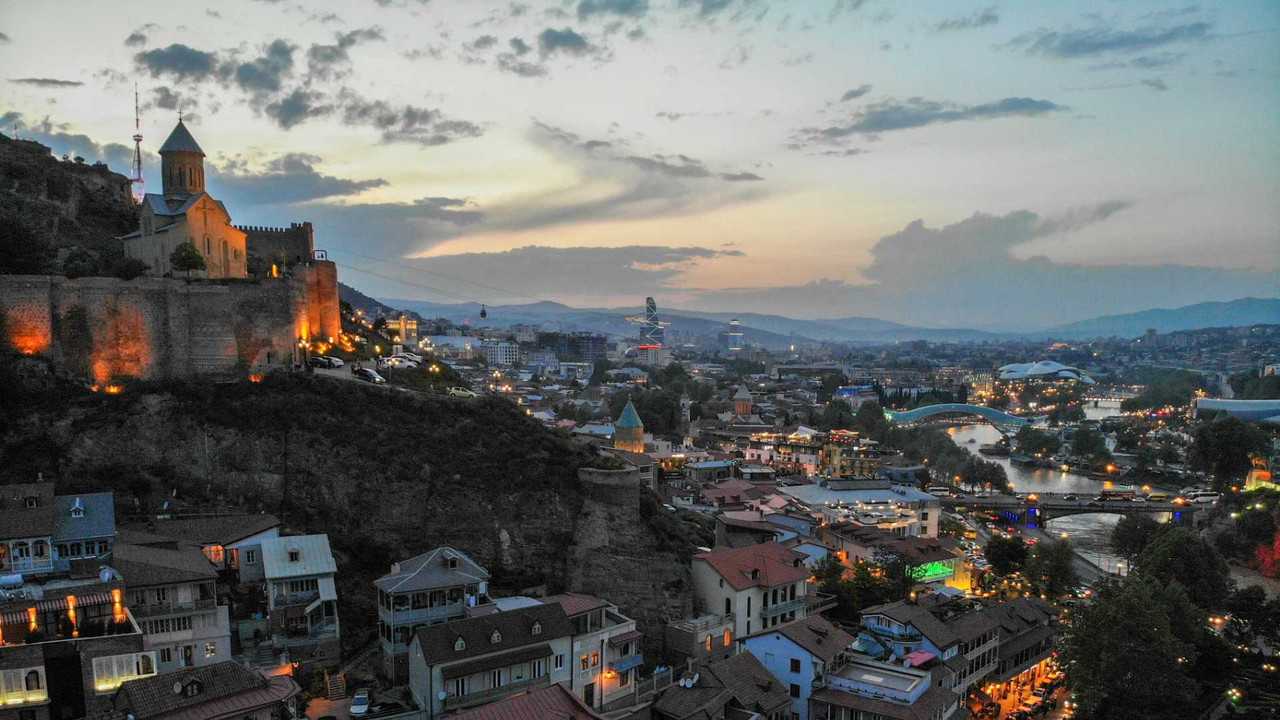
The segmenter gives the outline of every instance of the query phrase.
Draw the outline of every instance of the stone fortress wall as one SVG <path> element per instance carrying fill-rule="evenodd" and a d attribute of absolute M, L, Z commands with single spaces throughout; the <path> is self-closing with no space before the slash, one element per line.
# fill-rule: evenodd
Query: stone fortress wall
<path fill-rule="evenodd" d="M 314 244 L 314 228 L 310 222 L 294 222 L 288 227 L 234 226 L 247 234 L 248 252 L 268 263 L 276 263 L 286 267 L 312 259 Z"/>
<path fill-rule="evenodd" d="M 252 372 L 291 364 L 295 360 L 299 339 L 326 340 L 340 333 L 336 270 L 331 262 L 314 261 L 281 278 L 256 281 L 189 282 L 179 279 L 141 277 L 127 282 L 116 278 L 0 275 L 0 340 L 22 354 L 47 356 L 68 371 L 103 385 L 119 378 L 162 379 L 209 373 Z"/>

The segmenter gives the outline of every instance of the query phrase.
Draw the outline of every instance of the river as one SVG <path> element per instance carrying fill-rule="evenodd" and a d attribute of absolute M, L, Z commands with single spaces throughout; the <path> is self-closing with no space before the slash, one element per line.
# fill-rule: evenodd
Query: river
<path fill-rule="evenodd" d="M 1051 535 L 1067 534 L 1078 553 L 1091 563 L 1109 572 L 1125 572 L 1124 560 L 1113 554 L 1110 547 L 1110 533 L 1122 516 L 1098 513 L 1069 516 L 1050 520 L 1045 529 Z M 987 460 L 995 462 L 1003 467 L 1014 490 L 1018 492 L 1036 491 L 1062 493 L 1095 494 L 1103 488 L 1103 482 L 1083 476 L 1050 469 L 1026 467 L 1012 464 L 1007 457 L 982 456 Z M 985 423 L 949 427 L 947 431 L 956 444 L 974 454 L 982 444 L 994 443 L 1002 437 L 995 427 Z M 1099 407 L 1086 407 L 1086 418 L 1099 419 L 1120 413 L 1119 403 L 1100 402 Z"/>

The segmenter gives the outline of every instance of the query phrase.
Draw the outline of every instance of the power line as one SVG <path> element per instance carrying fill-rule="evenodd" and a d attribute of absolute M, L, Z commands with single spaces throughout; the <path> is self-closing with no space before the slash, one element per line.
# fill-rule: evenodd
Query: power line
<path fill-rule="evenodd" d="M 499 293 L 503 296 L 527 299 L 536 302 L 555 302 L 544 298 L 531 296 L 460 277 L 429 270 L 418 266 L 414 266 L 415 271 L 450 280 L 457 281 L 480 288 Z M 393 259 L 370 256 L 344 249 L 330 250 L 330 252 L 336 252 L 391 266 L 402 267 L 406 261 L 422 261 L 418 258 L 405 258 Z"/>

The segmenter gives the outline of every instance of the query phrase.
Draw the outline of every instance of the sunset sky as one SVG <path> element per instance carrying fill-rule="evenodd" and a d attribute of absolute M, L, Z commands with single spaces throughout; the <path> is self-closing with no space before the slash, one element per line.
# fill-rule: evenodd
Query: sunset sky
<path fill-rule="evenodd" d="M 309 219 L 345 282 L 377 297 L 501 303 L 549 299 L 580 306 L 638 306 L 651 294 L 665 307 L 772 313 L 808 318 L 862 315 L 923 325 L 1020 329 L 1151 307 L 1280 294 L 1280 2 L 975 3 L 868 0 L 588 0 L 512 3 L 477 0 L 358 0 L 351 2 L 0 2 L 1 129 L 129 172 L 135 81 L 141 94 L 144 149 L 154 152 L 182 113 L 207 155 L 210 194 L 225 201 L 236 223 L 281 225 Z M 147 187 L 158 189 L 158 158 L 147 152 Z"/>

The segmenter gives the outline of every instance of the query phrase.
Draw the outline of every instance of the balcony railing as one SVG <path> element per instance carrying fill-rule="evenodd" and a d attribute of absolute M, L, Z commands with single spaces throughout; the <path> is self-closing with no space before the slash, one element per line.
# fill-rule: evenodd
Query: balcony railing
<path fill-rule="evenodd" d="M 735 618 L 733 612 L 721 615 L 714 615 L 701 617 L 694 619 L 689 619 L 673 622 L 672 627 L 684 631 L 694 633 L 698 633 L 726 625 L 733 625 Z"/>
<path fill-rule="evenodd" d="M 796 599 L 778 602 L 763 608 L 760 612 L 761 618 L 770 618 L 791 612 L 799 612 L 807 607 L 807 600 L 803 597 L 797 597 Z"/>
<path fill-rule="evenodd" d="M 894 641 L 911 642 L 916 642 L 922 640 L 922 635 L 918 632 L 907 630 L 896 630 L 874 626 L 864 628 L 874 634 Z"/>
<path fill-rule="evenodd" d="M 807 613 L 813 614 L 833 608 L 838 604 L 835 595 L 829 593 L 811 592 L 806 595 L 807 609 Z"/>
<path fill-rule="evenodd" d="M 273 597 L 273 604 L 276 608 L 296 605 L 307 604 L 315 600 L 319 597 L 319 590 L 312 590 L 294 593 L 276 593 Z"/>
<path fill-rule="evenodd" d="M 178 613 L 216 609 L 217 603 L 215 599 L 209 598 L 180 603 L 161 603 L 137 605 L 129 605 L 135 617 L 141 618 Z"/>
<path fill-rule="evenodd" d="M 445 710 L 454 710 L 487 703 L 507 696 L 516 692 L 550 686 L 549 676 L 542 677 L 508 683 L 500 687 L 472 692 L 462 696 L 451 696 L 446 698 L 443 704 Z"/>

